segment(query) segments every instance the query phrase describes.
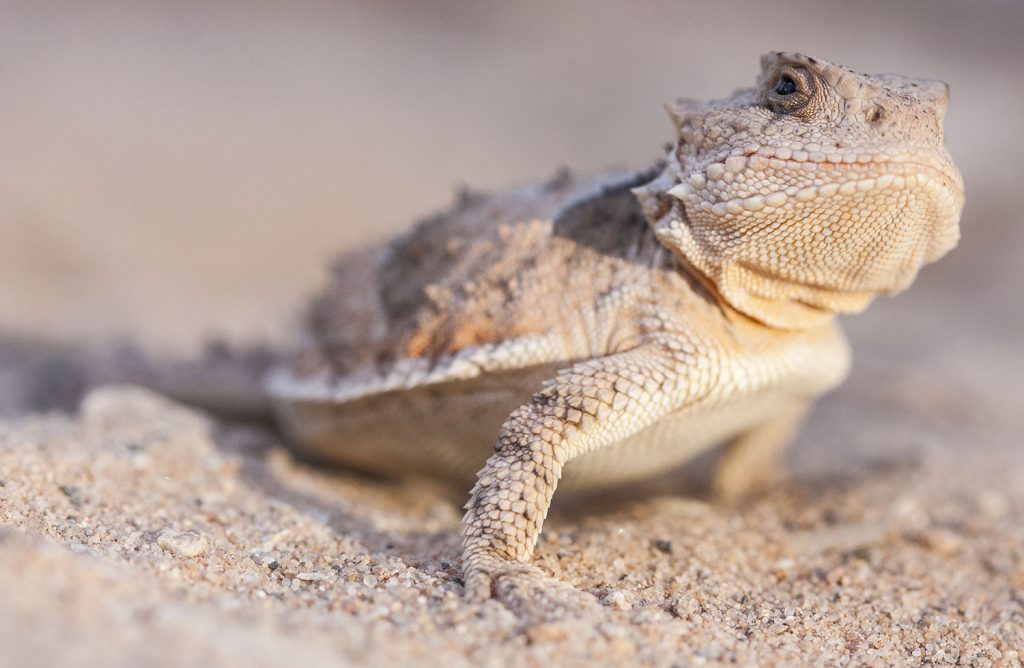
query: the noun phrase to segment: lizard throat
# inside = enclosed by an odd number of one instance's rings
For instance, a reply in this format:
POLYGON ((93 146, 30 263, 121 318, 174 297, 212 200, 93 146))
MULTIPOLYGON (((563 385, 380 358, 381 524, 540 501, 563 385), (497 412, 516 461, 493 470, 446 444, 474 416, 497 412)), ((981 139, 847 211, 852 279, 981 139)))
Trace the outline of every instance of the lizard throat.
POLYGON ((838 313, 856 313, 866 308, 875 295, 873 291, 857 291, 841 290, 772 274, 742 261, 711 252, 695 236, 682 206, 677 203, 671 207, 670 212, 655 222, 653 226, 655 235, 678 259, 682 269, 698 280, 727 308, 770 327, 789 330, 806 329, 824 326, 831 322, 838 313))

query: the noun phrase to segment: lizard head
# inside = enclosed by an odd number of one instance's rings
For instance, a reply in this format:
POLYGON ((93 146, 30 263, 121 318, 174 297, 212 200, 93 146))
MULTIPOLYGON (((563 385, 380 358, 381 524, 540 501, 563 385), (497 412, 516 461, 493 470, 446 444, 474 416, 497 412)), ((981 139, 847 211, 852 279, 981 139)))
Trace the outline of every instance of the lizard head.
POLYGON ((957 244, 963 197, 962 179, 944 145, 943 122, 949 91, 945 83, 890 75, 866 75, 800 54, 774 53, 763 56, 756 86, 712 102, 678 101, 669 109, 679 135, 660 177, 636 191, 660 241, 714 284, 721 297, 739 311, 773 326, 792 328, 814 326, 837 313, 861 311, 876 294, 891 294, 907 288, 923 265, 938 259, 957 244))

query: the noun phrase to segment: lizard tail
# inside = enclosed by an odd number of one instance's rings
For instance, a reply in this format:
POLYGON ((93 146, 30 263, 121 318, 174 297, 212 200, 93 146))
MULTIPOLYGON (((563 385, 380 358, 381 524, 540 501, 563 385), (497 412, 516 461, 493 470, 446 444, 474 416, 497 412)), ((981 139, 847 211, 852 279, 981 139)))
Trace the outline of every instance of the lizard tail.
POLYGON ((262 388, 262 377, 274 362, 274 356, 264 347, 240 349, 217 343, 209 344, 203 356, 195 360, 177 360, 148 355, 135 346, 127 345, 100 347, 66 345, 17 337, 0 335, 0 416, 50 410, 74 410, 84 394, 94 387, 106 384, 134 384, 147 387, 185 404, 205 410, 225 419, 268 424, 272 418, 270 404, 262 388))

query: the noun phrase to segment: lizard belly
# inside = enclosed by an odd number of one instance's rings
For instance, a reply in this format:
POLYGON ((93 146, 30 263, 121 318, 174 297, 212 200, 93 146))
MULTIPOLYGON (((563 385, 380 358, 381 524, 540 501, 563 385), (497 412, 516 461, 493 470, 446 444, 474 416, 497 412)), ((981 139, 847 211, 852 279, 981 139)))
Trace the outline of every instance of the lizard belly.
MULTIPOLYGON (((563 363, 495 373, 469 380, 452 381, 374 394, 339 403, 326 398, 284 398, 274 408, 295 452, 304 458, 390 477, 432 477, 470 486, 492 451, 502 424, 514 409, 527 402, 545 378, 550 378, 563 363)), ((631 437, 579 457, 567 464, 559 488, 564 491, 587 491, 653 476, 690 460, 715 445, 767 419, 793 399, 787 393, 773 390, 708 406, 698 405, 672 414, 631 437)))
POLYGON ((301 456, 320 462, 366 471, 388 477, 433 477, 465 485, 471 484, 493 450, 501 425, 515 408, 527 402, 545 378, 554 374, 559 365, 540 365, 524 369, 503 371, 467 380, 453 380, 370 394, 339 403, 327 397, 281 397, 275 403, 275 412, 293 449, 301 456))
POLYGON ((634 435, 603 448, 585 454, 572 461, 566 466, 559 489, 578 490, 589 490, 612 486, 661 474, 683 465, 710 449, 770 419, 780 411, 793 403, 794 398, 786 393, 775 390, 739 398, 713 406, 696 406, 673 413, 634 435))

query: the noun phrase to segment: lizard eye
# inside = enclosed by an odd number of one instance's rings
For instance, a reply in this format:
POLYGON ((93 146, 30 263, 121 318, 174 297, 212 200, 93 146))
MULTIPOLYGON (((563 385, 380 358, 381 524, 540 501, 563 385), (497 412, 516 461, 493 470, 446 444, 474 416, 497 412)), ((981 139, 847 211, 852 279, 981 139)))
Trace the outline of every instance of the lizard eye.
POLYGON ((776 113, 789 115, 798 114, 814 98, 818 88, 818 83, 813 74, 805 68, 799 67, 787 67, 779 73, 772 86, 765 94, 765 101, 767 106, 776 113))
POLYGON ((794 80, 788 75, 781 75, 774 90, 777 95, 782 96, 790 95, 797 91, 797 86, 794 80))

